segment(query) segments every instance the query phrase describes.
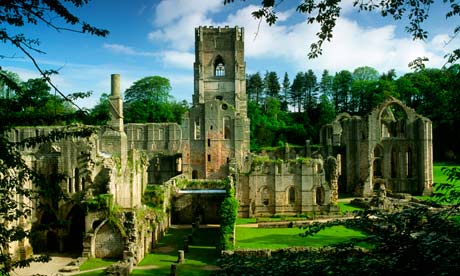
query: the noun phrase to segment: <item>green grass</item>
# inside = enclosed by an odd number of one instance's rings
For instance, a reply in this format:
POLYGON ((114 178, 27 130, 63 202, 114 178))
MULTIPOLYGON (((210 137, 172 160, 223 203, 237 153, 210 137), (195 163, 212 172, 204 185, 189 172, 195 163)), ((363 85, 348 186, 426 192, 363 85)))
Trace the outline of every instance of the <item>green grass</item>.
POLYGON ((252 224, 257 223, 256 220, 256 218, 237 218, 236 221, 236 225, 247 224, 252 224))
MULTIPOLYGON (((169 229, 168 233, 165 235, 156 248, 153 253, 146 255, 144 259, 134 269, 131 275, 169 275, 171 264, 176 263, 177 259, 177 250, 182 249, 184 238, 191 233, 191 229, 169 229)), ((194 238, 193 244, 189 246, 189 252, 185 254, 185 264, 177 264, 177 271, 178 275, 210 275, 213 271, 206 270, 208 265, 215 265, 216 259, 219 255, 216 248, 218 241, 218 228, 199 229, 194 238)))
POLYGON ((269 249, 276 249, 294 246, 299 246, 320 247, 346 241, 352 238, 364 237, 363 233, 340 226, 330 228, 326 229, 311 237, 301 237, 299 234, 304 232, 305 230, 297 228, 253 228, 237 227, 236 232, 236 248, 269 249))
POLYGON ((117 260, 107 259, 93 258, 89 258, 91 259, 87 259, 80 267, 80 271, 84 271, 92 269, 100 268, 109 266, 114 263, 118 261, 117 260))
POLYGON ((460 167, 459 165, 450 165, 442 163, 435 163, 433 166, 433 182, 436 183, 448 183, 447 176, 442 173, 441 169, 444 167, 449 168, 460 167))
MULTIPOLYGON (((449 168, 460 167, 460 165, 455 165, 443 163, 435 163, 433 166, 433 183, 448 183, 447 176, 443 174, 442 169, 443 167, 449 168)), ((416 198, 423 200, 431 200, 431 196, 416 196, 416 198)), ((433 191, 437 193, 436 187, 434 187, 433 191)))
POLYGON ((348 202, 338 202, 338 204, 340 211, 342 214, 351 213, 354 211, 362 210, 362 208, 356 207, 352 205, 348 202))
POLYGON ((78 274, 75 275, 82 276, 102 276, 107 274, 105 273, 104 269, 101 269, 101 270, 86 272, 78 274))

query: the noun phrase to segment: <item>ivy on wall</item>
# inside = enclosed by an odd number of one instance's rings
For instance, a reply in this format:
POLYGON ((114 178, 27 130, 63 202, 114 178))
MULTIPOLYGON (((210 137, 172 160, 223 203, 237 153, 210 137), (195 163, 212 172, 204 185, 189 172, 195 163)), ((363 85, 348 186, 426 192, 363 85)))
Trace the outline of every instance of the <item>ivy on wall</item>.
POLYGON ((221 219, 220 229, 221 231, 220 245, 222 250, 228 249, 232 249, 234 245, 234 236, 235 224, 238 213, 238 201, 235 196, 235 189, 231 180, 232 176, 231 174, 228 179, 227 177, 226 184, 227 194, 221 205, 220 211, 221 219))

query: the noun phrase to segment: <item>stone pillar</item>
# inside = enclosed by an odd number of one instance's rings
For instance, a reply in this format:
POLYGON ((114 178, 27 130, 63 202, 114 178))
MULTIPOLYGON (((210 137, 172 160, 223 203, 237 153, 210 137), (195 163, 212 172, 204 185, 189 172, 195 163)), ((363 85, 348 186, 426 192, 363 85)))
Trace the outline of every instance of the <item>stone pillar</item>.
POLYGON ((181 264, 185 262, 184 251, 185 250, 178 250, 178 259, 177 263, 180 263, 181 264))
POLYGON ((306 140, 306 157, 311 157, 311 142, 310 140, 306 140))
POLYGON ((108 153, 113 154, 118 154, 121 158, 122 163, 126 162, 127 146, 127 136, 124 131, 123 116, 123 106, 122 99, 120 91, 120 74, 111 74, 111 96, 109 97, 110 107, 109 105, 111 119, 106 127, 102 136, 101 143, 101 150, 108 153))
POLYGON ((178 172, 182 172, 182 158, 180 157, 179 156, 176 160, 176 171, 178 172))
POLYGON ((120 91, 120 74, 111 74, 111 95, 109 98, 110 104, 111 126, 115 130, 119 131, 123 131, 123 106, 122 99, 120 91))

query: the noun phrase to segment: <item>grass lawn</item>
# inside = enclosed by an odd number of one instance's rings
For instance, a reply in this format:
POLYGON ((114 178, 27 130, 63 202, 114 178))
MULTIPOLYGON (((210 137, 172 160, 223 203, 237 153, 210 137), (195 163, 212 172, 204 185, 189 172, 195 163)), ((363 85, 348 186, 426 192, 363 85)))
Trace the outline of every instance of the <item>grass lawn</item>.
MULTIPOLYGON (((443 167, 450 168, 456 167, 460 167, 460 165, 456 165, 441 163, 435 163, 433 166, 433 183, 448 183, 447 176, 442 173, 444 172, 441 171, 443 167)), ((416 196, 416 198, 424 200, 430 200, 431 196, 416 196)), ((436 187, 434 187, 434 191, 436 191, 436 187)))
POLYGON ((348 202, 340 202, 339 200, 338 204, 340 211, 343 214, 349 213, 353 213, 353 211, 362 210, 364 209, 357 207, 356 207, 352 205, 348 202))
MULTIPOLYGON (((218 243, 218 228, 201 228, 196 234, 193 241, 193 244, 189 246, 189 252, 185 254, 185 264, 177 264, 177 271, 178 275, 211 275, 213 266, 219 254, 218 253, 216 247, 218 243)), ((147 255, 134 269, 131 275, 169 275, 171 264, 176 263, 177 259, 177 250, 182 249, 184 238, 191 233, 191 229, 177 229, 171 228, 156 247, 153 253, 147 255)))
POLYGON ((118 261, 117 260, 107 259, 93 258, 89 258, 91 259, 87 259, 80 267, 80 271, 84 271, 93 269, 105 267, 109 266, 114 263, 118 261))
POLYGON ((237 227, 236 232, 236 248, 269 249, 276 249, 294 246, 304 246, 319 247, 342 242, 353 238, 364 237, 363 233, 340 226, 336 226, 322 231, 319 233, 311 237, 302 237, 298 235, 304 232, 304 230, 297 228, 253 228, 237 227))
POLYGON ((459 165, 454 165, 439 163, 435 163, 433 166, 433 182, 436 183, 448 183, 447 176, 443 174, 441 170, 443 167, 450 168, 459 167, 459 165))

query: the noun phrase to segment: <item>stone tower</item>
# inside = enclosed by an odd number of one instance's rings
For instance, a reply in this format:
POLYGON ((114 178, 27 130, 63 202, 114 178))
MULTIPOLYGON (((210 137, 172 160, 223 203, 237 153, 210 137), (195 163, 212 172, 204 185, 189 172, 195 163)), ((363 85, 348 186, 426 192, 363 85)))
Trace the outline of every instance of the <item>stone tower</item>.
POLYGON ((249 151, 249 120, 247 116, 247 105, 245 75, 244 46, 244 33, 243 28, 228 28, 200 27, 195 29, 195 49, 193 106, 190 110, 183 123, 184 145, 184 170, 188 172, 192 178, 208 179, 220 179, 227 176, 230 161, 235 160, 237 164, 242 164, 249 151))

